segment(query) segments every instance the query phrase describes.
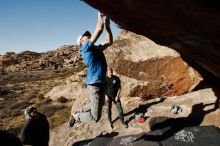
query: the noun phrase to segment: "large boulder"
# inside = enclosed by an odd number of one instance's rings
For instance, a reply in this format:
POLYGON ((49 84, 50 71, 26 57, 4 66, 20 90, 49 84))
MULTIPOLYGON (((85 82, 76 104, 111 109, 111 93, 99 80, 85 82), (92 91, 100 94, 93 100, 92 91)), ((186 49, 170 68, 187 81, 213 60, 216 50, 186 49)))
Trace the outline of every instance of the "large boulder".
POLYGON ((117 40, 109 47, 105 53, 107 58, 108 66, 113 68, 120 77, 122 81, 122 96, 126 96, 133 97, 135 96, 149 98, 157 96, 177 95, 181 95, 188 92, 192 91, 198 84, 202 79, 199 73, 191 67, 181 58, 180 54, 170 48, 163 46, 158 45, 144 36, 134 34, 134 33, 123 31, 119 36, 117 40))
POLYGON ((200 66, 207 70, 213 74, 220 79, 220 61, 219 63, 220 53, 219 49, 220 43, 220 4, 218 0, 148 0, 110 0, 112 1, 104 0, 82 0, 87 3, 93 7, 101 11, 108 16, 120 26, 125 29, 136 33, 141 34, 149 38, 155 42, 159 44, 168 46, 175 49, 184 56, 191 65, 195 63, 200 66))

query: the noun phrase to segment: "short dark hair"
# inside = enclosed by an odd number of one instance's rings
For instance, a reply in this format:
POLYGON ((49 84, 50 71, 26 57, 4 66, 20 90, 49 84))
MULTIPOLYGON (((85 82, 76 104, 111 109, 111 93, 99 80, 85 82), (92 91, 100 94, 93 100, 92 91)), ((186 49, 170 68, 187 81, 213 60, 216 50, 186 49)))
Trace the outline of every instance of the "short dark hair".
POLYGON ((88 31, 86 31, 82 36, 82 37, 85 36, 91 36, 91 33, 88 31))

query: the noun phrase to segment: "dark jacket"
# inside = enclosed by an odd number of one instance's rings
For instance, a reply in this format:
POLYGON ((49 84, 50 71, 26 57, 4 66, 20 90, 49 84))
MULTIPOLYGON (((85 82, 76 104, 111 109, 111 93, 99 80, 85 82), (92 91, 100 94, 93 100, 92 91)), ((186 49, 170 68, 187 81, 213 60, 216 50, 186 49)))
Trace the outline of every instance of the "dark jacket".
POLYGON ((48 146, 49 138, 49 124, 47 119, 45 115, 40 113, 37 113, 39 114, 35 117, 30 117, 32 118, 27 119, 21 131, 21 139, 23 144, 35 146, 48 146))
POLYGON ((117 95, 118 91, 121 87, 121 82, 119 78, 120 77, 118 77, 114 75, 111 77, 111 78, 107 76, 105 82, 106 80, 106 95, 109 97, 114 99, 117 95))

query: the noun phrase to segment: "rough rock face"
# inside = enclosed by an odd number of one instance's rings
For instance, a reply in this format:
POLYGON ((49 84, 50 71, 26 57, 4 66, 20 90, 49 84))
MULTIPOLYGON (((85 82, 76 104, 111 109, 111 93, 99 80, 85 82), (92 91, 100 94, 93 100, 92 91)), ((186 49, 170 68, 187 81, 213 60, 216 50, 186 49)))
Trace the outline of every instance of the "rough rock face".
POLYGON ((220 45, 220 4, 218 0, 182 0, 178 1, 174 0, 127 0, 113 0, 109 1, 93 0, 82 0, 87 3, 93 7, 101 11, 108 16, 120 26, 125 29, 145 36, 150 39, 159 44, 165 45, 175 49, 187 58, 189 64, 191 63, 199 65, 213 74, 220 79, 220 61, 219 63, 220 53, 219 49, 220 45))
POLYGON ((75 111, 77 111, 82 108, 82 107, 90 102, 89 96, 85 82, 86 73, 86 69, 70 77, 66 80, 66 83, 55 87, 49 92, 45 96, 53 100, 57 100, 58 98, 62 96, 68 99, 73 99, 74 101, 73 105, 72 106, 71 113, 75 111))
POLYGON ((88 97, 86 89, 85 79, 86 73, 85 75, 85 71, 84 71, 77 73, 78 74, 72 76, 66 80, 66 83, 55 87, 48 93, 47 92, 46 97, 50 97, 52 100, 56 100, 60 97, 63 96, 68 99, 72 99, 81 98, 82 96, 82 100, 84 97, 88 97))
POLYGON ((143 36, 128 32, 123 32, 113 44, 105 53, 107 58, 108 66, 113 68, 121 78, 122 82, 122 96, 127 96, 132 97, 136 96, 141 97, 151 97, 165 95, 181 95, 192 90, 202 79, 199 74, 195 70, 185 63, 177 52, 167 47, 158 45, 150 40, 143 36))
MULTIPOLYGON (((209 88, 209 89, 200 90, 195 92, 189 93, 185 95, 181 96, 168 97, 162 100, 160 99, 154 99, 142 102, 140 98, 136 98, 122 99, 122 104, 124 108, 125 118, 128 122, 129 127, 127 129, 123 128, 120 122, 117 118, 118 116, 118 112, 115 106, 113 106, 112 116, 113 120, 116 119, 114 123, 113 122, 114 127, 113 132, 119 132, 117 136, 133 134, 145 133, 150 131, 149 126, 149 121, 153 118, 163 116, 171 118, 181 118, 187 119, 190 114, 191 121, 195 126, 202 125, 214 125, 220 128, 220 123, 219 119, 220 113, 220 109, 215 107, 217 98, 213 90, 209 88), (133 116, 135 109, 139 109, 137 108, 142 107, 146 117, 147 117, 146 121, 142 124, 134 122, 133 116), (170 110, 173 104, 180 106, 183 111, 177 114, 171 114, 170 110), (192 109, 196 107, 195 105, 203 105, 198 108, 192 109), (197 113, 201 113, 198 116, 197 113)), ((77 123, 70 129, 68 123, 66 123, 57 128, 51 130, 50 135, 50 146, 61 146, 63 145, 68 146, 72 146, 76 142, 85 140, 92 139, 98 136, 102 133, 106 133, 107 132, 111 133, 112 131, 107 123, 107 110, 105 105, 102 113, 102 117, 99 122, 94 124, 77 123)), ((83 104, 84 100, 79 99, 77 104, 83 104)))
POLYGON ((45 53, 38 53, 34 52, 26 51, 16 54, 13 52, 9 52, 4 55, 0 55, 0 70, 1 72, 8 71, 23 71, 32 70, 51 69, 63 68, 65 67, 69 68, 74 66, 77 62, 81 61, 78 51, 78 47, 76 46, 68 46, 66 45, 61 47, 54 51, 50 51, 45 53))

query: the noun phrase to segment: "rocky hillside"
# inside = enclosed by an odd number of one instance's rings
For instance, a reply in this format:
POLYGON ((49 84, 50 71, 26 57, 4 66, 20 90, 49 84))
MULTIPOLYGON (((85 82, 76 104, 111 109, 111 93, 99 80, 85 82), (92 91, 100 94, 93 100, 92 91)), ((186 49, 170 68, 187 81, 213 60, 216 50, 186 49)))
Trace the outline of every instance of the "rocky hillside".
POLYGON ((55 50, 43 53, 38 53, 26 51, 16 54, 12 52, 9 52, 4 55, 0 56, 0 118, 0 130, 6 130, 11 131, 16 134, 19 134, 21 126, 23 125, 24 120, 23 112, 26 107, 32 105, 36 106, 39 110, 45 114, 49 120, 51 129, 52 128, 62 124, 68 120, 70 111, 72 106, 68 103, 69 101, 64 97, 66 96, 61 97, 57 100, 53 101, 46 97, 45 93, 49 92, 51 90, 56 86, 63 84, 68 77, 84 69, 85 67, 82 63, 78 50, 78 46, 63 46, 55 50))
POLYGON ((38 53, 29 51, 25 51, 17 54, 13 52, 9 52, 4 55, 0 55, 0 71, 2 72, 15 71, 25 71, 36 70, 49 69, 68 68, 72 68, 76 63, 80 61, 80 59, 77 46, 69 46, 65 45, 53 51, 51 51, 44 53, 38 53))

